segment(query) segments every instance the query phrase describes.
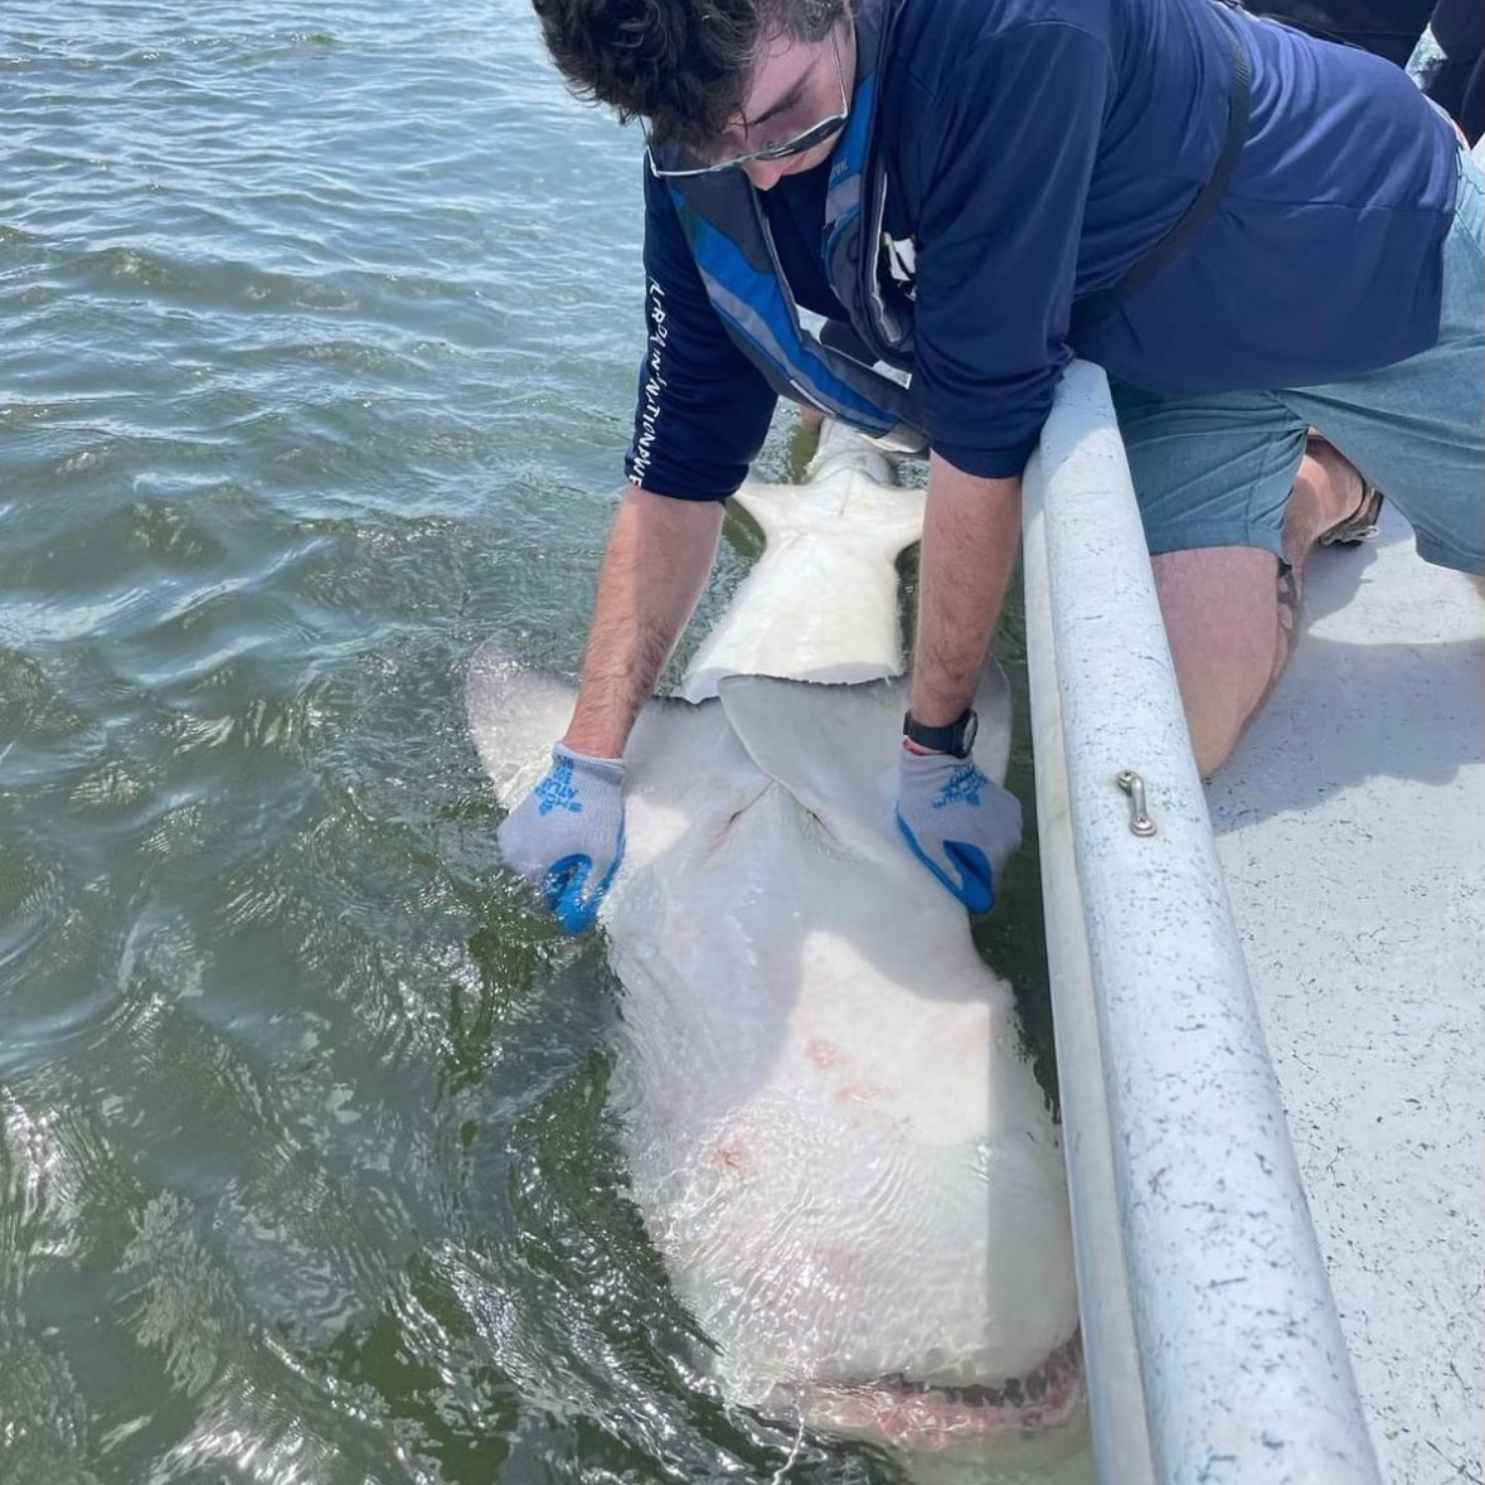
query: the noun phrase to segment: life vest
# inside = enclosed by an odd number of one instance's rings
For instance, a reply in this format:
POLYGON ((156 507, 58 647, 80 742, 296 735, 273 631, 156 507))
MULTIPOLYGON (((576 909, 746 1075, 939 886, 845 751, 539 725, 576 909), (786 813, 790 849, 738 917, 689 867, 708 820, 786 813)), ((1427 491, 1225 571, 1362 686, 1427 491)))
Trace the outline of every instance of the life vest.
MULTIPOLYGON (((893 250, 883 230, 888 181, 875 141, 881 78, 902 0, 862 0, 858 12, 856 82, 849 119, 832 154, 825 207, 825 269, 830 286, 849 316, 851 335, 826 343, 802 326, 757 193, 741 169, 670 178, 666 182, 709 297, 727 332, 778 394, 808 404, 858 429, 888 450, 920 454, 928 448, 909 388, 873 368, 878 361, 910 372, 914 346, 912 301, 882 269, 883 249, 893 250)), ((1212 174, 1177 222, 1115 283, 1073 302, 1069 335, 1074 344, 1175 259, 1208 218, 1227 189, 1246 140, 1250 101, 1250 68, 1232 13, 1241 11, 1241 0, 1216 0, 1216 13, 1223 17, 1232 70, 1226 137, 1212 174)), ((666 149, 656 159, 661 168, 689 163, 682 150, 666 149)))
MULTIPOLYGON (((741 169, 665 180, 709 298, 728 334, 778 394, 812 406, 856 428, 889 450, 914 453, 927 449, 908 387, 868 365, 866 356, 908 370, 912 362, 912 308, 904 296, 880 280, 877 261, 886 191, 885 170, 871 165, 881 79, 887 48, 903 0, 863 0, 856 15, 856 76, 849 117, 831 157, 825 209, 825 269, 832 289, 850 317, 856 356, 827 343, 801 324, 798 308, 785 277, 759 196, 741 169)), ((661 168, 687 163, 683 150, 663 149, 656 157, 661 168)))

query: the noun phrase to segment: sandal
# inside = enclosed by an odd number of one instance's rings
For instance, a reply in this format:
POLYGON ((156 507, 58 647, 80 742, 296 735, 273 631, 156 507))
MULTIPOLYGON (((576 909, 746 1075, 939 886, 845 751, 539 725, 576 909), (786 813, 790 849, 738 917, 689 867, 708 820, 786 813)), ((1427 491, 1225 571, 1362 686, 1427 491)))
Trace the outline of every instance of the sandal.
POLYGON ((1360 504, 1350 516, 1319 536, 1319 543, 1324 546, 1358 546, 1376 534, 1384 496, 1375 486, 1362 479, 1363 492, 1360 504))
MULTIPOLYGON (((1320 536, 1319 544, 1325 546, 1357 546, 1375 535, 1384 495, 1357 470, 1363 492, 1357 508, 1348 516, 1320 536)), ((1307 438, 1306 452, 1312 455, 1322 449, 1343 461, 1345 457, 1320 433, 1312 429, 1307 438)))

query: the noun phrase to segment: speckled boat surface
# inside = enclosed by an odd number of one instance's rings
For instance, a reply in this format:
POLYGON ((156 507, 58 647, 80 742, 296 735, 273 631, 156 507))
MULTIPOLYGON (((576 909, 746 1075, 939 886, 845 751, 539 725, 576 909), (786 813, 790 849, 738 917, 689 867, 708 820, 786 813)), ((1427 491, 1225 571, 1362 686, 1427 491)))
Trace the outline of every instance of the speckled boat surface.
POLYGON ((1302 643, 1264 712, 1208 789, 1213 826, 1317 1230, 1383 1474, 1394 1485, 1481 1479, 1485 1170, 1485 598, 1470 579, 1419 562, 1406 521, 1388 507, 1377 537, 1361 548, 1320 550, 1308 570, 1302 643))

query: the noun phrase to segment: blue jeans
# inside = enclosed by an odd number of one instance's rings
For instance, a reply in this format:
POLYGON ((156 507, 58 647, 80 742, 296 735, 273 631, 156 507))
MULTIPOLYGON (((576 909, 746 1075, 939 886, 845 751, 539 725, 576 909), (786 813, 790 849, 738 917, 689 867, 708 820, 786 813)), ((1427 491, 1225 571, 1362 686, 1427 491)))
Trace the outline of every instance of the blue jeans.
POLYGON ((1151 553, 1236 544, 1270 550, 1283 561, 1281 540, 1285 511, 1311 426, 1333 444, 1405 515, 1415 530, 1418 552, 1430 562, 1475 573, 1485 572, 1485 250, 1482 245, 1482 178, 1478 166, 1462 151, 1455 218, 1444 244, 1443 298, 1439 339, 1431 349, 1376 372, 1328 385, 1274 391, 1175 396, 1138 390, 1111 377, 1111 387, 1151 553))

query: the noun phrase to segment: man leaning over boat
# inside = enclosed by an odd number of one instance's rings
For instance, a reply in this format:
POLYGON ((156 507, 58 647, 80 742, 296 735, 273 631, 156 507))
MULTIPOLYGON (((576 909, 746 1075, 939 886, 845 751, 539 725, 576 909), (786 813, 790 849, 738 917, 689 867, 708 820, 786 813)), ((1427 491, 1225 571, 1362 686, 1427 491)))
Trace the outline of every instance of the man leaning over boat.
POLYGON ((1221 765, 1286 663, 1306 553, 1364 528, 1381 488, 1411 522, 1424 559, 1479 574, 1485 567, 1481 178, 1448 122, 1395 65, 1204 0, 579 0, 533 0, 554 60, 577 91, 643 122, 647 344, 623 499, 602 566, 576 710, 547 780, 501 827, 501 849, 565 921, 586 921, 622 857, 623 746, 700 594, 715 555, 723 508, 760 448, 779 394, 841 419, 890 445, 929 453, 913 690, 901 760, 898 817, 908 847, 973 911, 991 906, 995 876, 1019 840, 1019 807, 973 768, 970 699, 1000 612, 1020 533, 1021 478, 1066 363, 1078 354, 1105 367, 1134 479, 1194 750, 1204 775, 1221 765), (821 343, 799 326, 798 305, 850 330, 821 343), (911 373, 908 388, 868 367, 878 361, 911 373), (583 809, 549 807, 554 788, 583 809))

